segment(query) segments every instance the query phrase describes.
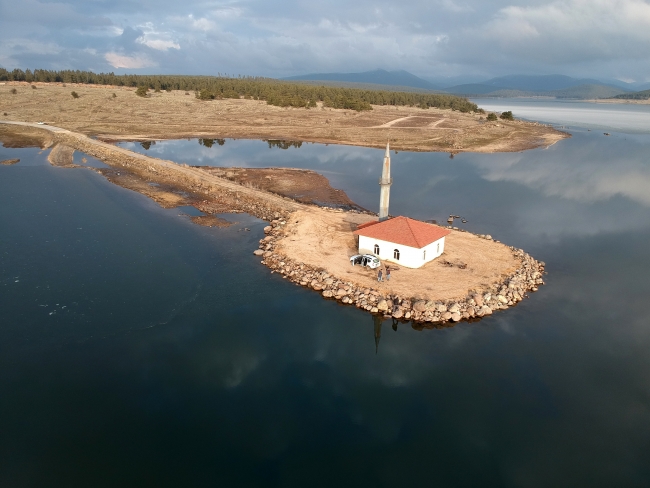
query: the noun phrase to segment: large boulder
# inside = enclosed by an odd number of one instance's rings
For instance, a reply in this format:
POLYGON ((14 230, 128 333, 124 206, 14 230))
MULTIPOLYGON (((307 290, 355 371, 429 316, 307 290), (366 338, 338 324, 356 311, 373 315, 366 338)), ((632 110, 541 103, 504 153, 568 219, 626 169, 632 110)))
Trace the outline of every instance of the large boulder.
POLYGON ((382 299, 378 302, 377 306, 376 306, 379 311, 387 311, 389 307, 387 301, 382 299))
POLYGON ((483 300, 483 296, 479 294, 475 294, 474 296, 473 294, 473 298, 475 302, 475 303, 479 308, 483 306, 484 302, 483 300))
POLYGON ((258 249, 253 252, 253 254, 256 256, 262 256, 264 253, 264 251, 260 249, 258 249))
POLYGON ((451 321, 456 322, 460 321, 461 319, 461 314, 458 312, 453 312, 455 313, 451 313, 451 318, 450 316, 451 321))
POLYGON ((421 313, 422 311, 423 313, 426 309, 426 302, 422 300, 415 302, 415 304, 413 306, 413 310, 414 310, 421 313))

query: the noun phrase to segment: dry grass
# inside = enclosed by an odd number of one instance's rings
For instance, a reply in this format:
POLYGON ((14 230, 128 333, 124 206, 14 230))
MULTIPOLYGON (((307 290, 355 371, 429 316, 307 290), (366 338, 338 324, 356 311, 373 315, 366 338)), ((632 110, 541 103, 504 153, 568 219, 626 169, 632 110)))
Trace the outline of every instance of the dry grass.
POLYGON ((267 105, 264 101, 242 100, 201 101, 180 91, 152 93, 146 98, 136 96, 134 88, 83 85, 37 84, 38 90, 33 90, 28 84, 10 83, 0 88, 0 105, 5 113, 0 119, 31 122, 43 121, 56 126, 110 140, 164 139, 196 137, 279 139, 380 147, 390 140, 394 149, 405 150, 457 152, 464 151, 483 152, 516 151, 553 144, 567 135, 545 126, 517 121, 509 122, 486 123, 477 115, 434 109, 426 110, 410 107, 375 106, 373 111, 358 113, 350 110, 281 108, 267 105), (70 96, 71 87, 80 95, 77 100, 70 96), (380 127, 403 118, 393 125, 380 127), (9 93, 16 87, 17 95, 9 93))

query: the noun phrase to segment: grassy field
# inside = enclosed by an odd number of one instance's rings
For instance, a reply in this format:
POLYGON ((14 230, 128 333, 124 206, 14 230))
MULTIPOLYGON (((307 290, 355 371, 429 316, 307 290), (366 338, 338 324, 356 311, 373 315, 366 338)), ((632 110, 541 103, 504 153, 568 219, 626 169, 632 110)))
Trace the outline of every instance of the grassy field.
POLYGON ((392 147, 399 150, 459 152, 463 151, 480 152, 517 151, 550 145, 568 136, 547 126, 521 121, 486 122, 484 115, 432 108, 424 109, 413 107, 373 106, 373 110, 360 112, 350 110, 326 108, 319 104, 314 108, 296 108, 272 106, 263 101, 245 99, 199 100, 190 92, 179 91, 151 93, 145 98, 136 96, 134 88, 109 86, 10 82, 0 86, 0 120, 42 122, 107 140, 136 140, 190 138, 229 138, 276 139, 380 147, 390 141, 392 147), (72 91, 79 95, 73 99, 72 91))

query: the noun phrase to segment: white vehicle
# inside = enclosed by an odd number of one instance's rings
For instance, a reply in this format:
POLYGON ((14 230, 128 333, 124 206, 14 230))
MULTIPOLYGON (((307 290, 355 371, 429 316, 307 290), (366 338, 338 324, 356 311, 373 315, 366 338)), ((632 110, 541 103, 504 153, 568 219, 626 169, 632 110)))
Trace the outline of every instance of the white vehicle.
POLYGON ((371 254, 365 254, 363 255, 355 255, 350 258, 350 261, 353 266, 359 264, 368 267, 372 269, 378 268, 381 264, 379 259, 375 256, 371 254))

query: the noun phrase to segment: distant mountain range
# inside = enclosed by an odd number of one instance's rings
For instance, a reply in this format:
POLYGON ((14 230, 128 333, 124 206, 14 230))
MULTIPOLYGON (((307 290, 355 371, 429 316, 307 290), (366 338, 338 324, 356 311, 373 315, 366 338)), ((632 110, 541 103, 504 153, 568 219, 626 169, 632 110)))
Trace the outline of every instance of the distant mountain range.
POLYGON ((492 97, 515 96, 547 96, 561 98, 577 98, 581 99, 598 98, 608 98, 631 91, 631 89, 593 79, 579 79, 561 75, 546 75, 542 76, 520 75, 510 75, 487 80, 481 83, 458 85, 444 88, 446 92, 467 96, 485 96, 492 97))
POLYGON ((583 99, 608 98, 650 88, 649 83, 627 83, 617 80, 580 79, 562 75, 511 75, 480 81, 474 77, 474 83, 454 84, 464 79, 469 81, 470 77, 459 77, 447 79, 437 78, 431 82, 406 71, 388 71, 378 68, 377 70, 355 73, 317 73, 285 78, 285 80, 319 82, 341 86, 374 88, 389 87, 394 90, 403 87, 420 90, 444 92, 461 96, 498 97, 521 97, 542 96, 583 99))
POLYGON ((435 90, 436 86, 430 82, 416 76, 404 70, 394 71, 388 71, 381 69, 358 73, 317 73, 285 78, 283 80, 298 81, 321 81, 342 82, 396 86, 403 86, 428 90, 435 90))

